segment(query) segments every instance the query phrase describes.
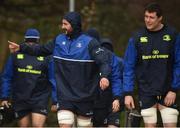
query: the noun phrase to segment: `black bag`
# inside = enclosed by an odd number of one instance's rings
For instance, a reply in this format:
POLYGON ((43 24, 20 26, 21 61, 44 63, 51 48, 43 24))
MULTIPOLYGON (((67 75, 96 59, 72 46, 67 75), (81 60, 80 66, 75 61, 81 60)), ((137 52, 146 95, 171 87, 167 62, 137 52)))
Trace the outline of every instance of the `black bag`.
POLYGON ((15 121, 15 113, 11 105, 10 104, 9 108, 8 108, 4 106, 0 106, 0 126, 1 126, 6 123, 11 123, 14 119, 15 121))
POLYGON ((125 127, 140 127, 141 119, 142 116, 140 114, 136 109, 132 109, 130 110, 126 110, 125 113, 125 118, 126 116, 125 123, 125 127))

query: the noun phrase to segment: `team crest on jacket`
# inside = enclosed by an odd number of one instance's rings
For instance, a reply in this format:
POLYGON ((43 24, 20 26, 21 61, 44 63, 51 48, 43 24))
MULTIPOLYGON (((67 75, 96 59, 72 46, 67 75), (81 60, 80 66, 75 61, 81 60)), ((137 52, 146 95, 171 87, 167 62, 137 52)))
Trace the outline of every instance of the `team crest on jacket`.
POLYGON ((76 47, 81 48, 82 47, 82 43, 80 42, 78 43, 77 43, 76 47))
POLYGON ((163 36, 163 40, 168 42, 169 41, 171 40, 170 34, 169 36, 168 34, 163 36))
POLYGON ((67 43, 64 41, 63 40, 62 45, 65 45, 67 43))

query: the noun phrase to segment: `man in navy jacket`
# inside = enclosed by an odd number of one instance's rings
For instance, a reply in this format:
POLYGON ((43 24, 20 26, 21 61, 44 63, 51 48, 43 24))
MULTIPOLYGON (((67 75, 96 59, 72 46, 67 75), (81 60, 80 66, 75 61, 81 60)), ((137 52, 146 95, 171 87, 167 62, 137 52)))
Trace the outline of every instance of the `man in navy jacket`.
POLYGON ((180 37, 173 28, 167 25, 162 23, 162 18, 163 18, 161 9, 159 5, 155 3, 150 3, 145 9, 144 14, 145 27, 138 31, 130 40, 125 54, 124 61, 124 74, 123 78, 125 95, 125 104, 128 109, 134 108, 134 102, 132 97, 133 93, 134 83, 135 77, 138 85, 139 101, 141 109, 141 115, 143 116, 145 127, 155 127, 157 122, 157 109, 160 110, 161 115, 163 123, 165 127, 175 127, 177 122, 179 111, 178 113, 176 102, 176 95, 177 91, 180 87, 180 37))
MULTIPOLYGON (((52 69, 52 58, 50 57, 36 56, 32 56, 21 52, 17 52, 12 54, 11 54, 6 64, 2 74, 2 80, 0 97, 2 101, 1 105, 5 107, 9 108, 9 100, 11 101, 13 108, 15 112, 15 116, 18 120, 19 126, 22 127, 26 127, 30 126, 37 127, 41 127, 44 125, 48 111, 48 99, 50 95, 51 91, 51 86, 50 82, 54 82, 53 73, 50 71, 54 71, 52 69), (32 125, 30 124, 32 121, 32 125)), ((40 35, 38 30, 31 28, 26 31, 25 36, 25 43, 26 43, 33 46, 33 45, 37 45, 40 39, 40 35)), ((55 86, 55 82, 53 85, 55 86)))
POLYGON ((10 47, 11 51, 15 51, 19 50, 23 52, 26 52, 30 54, 39 55, 46 55, 53 54, 55 65, 55 75, 57 86, 58 114, 57 114, 60 127, 72 127, 74 120, 74 115, 77 114, 77 125, 82 127, 91 126, 91 117, 93 113, 92 108, 93 110, 93 101, 95 97, 97 91, 97 87, 99 80, 100 76, 100 86, 103 90, 109 85, 108 76, 110 71, 109 62, 109 55, 103 50, 98 42, 89 36, 82 33, 81 26, 81 17, 79 13, 75 12, 69 12, 63 17, 62 22, 62 29, 65 30, 65 34, 60 34, 55 37, 53 41, 47 44, 34 47, 22 44, 23 45, 18 45, 14 43, 10 43, 9 47, 10 47))

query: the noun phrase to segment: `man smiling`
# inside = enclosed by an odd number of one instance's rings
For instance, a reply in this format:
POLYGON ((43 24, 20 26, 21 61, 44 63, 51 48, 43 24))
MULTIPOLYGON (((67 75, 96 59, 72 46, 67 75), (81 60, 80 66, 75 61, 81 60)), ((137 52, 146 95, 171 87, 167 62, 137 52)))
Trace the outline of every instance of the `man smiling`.
POLYGON ((135 76, 139 87, 139 96, 141 111, 141 115, 143 116, 145 127, 155 127, 157 120, 157 109, 160 110, 161 115, 163 123, 165 127, 175 127, 177 122, 177 118, 179 113, 177 109, 176 100, 176 93, 180 86, 180 37, 175 30, 167 25, 162 23, 163 18, 161 9, 159 5, 155 3, 151 3, 145 8, 144 15, 145 27, 138 31, 130 40, 125 54, 124 61, 124 76, 123 83, 124 81, 125 100, 125 104, 128 109, 135 108, 132 96, 135 76))
POLYGON ((100 76, 100 86, 103 90, 109 86, 108 76, 110 72, 109 63, 109 55, 101 48, 100 43, 95 40, 89 36, 82 33, 81 26, 81 17, 79 13, 75 12, 69 12, 63 17, 62 22, 62 28, 65 32, 65 34, 60 34, 54 38, 54 41, 44 45, 40 45, 33 47, 26 45, 18 45, 14 43, 10 43, 9 47, 11 51, 16 51, 20 49, 20 51, 29 53, 29 54, 33 53, 35 55, 46 55, 53 54, 55 65, 55 75, 57 84, 57 88, 58 110, 59 110, 57 115, 60 127, 72 127, 74 122, 74 117, 76 113, 77 117, 77 125, 80 127, 85 127, 92 126, 91 122, 91 118, 93 113, 92 108, 93 110, 93 102, 95 94, 97 91, 97 87, 99 80, 100 76))

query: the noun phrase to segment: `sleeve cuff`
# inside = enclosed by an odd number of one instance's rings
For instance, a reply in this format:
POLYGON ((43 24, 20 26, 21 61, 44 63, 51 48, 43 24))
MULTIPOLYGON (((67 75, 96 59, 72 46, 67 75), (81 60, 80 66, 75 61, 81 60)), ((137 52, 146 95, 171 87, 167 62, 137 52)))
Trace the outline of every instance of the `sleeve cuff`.
POLYGON ((113 96, 113 100, 117 100, 116 99, 120 100, 121 99, 120 96, 113 96))
POLYGON ((107 78, 108 80, 108 75, 104 74, 101 74, 100 72, 100 78, 107 78))
POLYGON ((1 97, 0 100, 2 101, 6 100, 7 102, 9 99, 9 97, 1 97))
POLYGON ((172 88, 170 88, 170 92, 171 91, 175 93, 177 93, 178 89, 172 88))
POLYGON ((58 102, 54 101, 53 100, 52 105, 56 105, 57 103, 58 102))
POLYGON ((124 95, 127 96, 133 96, 133 92, 124 92, 124 95))

